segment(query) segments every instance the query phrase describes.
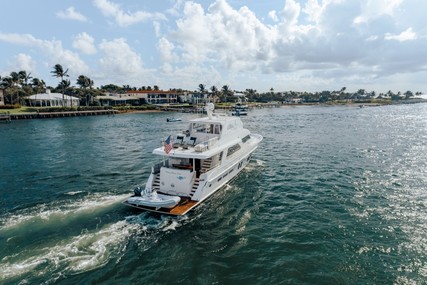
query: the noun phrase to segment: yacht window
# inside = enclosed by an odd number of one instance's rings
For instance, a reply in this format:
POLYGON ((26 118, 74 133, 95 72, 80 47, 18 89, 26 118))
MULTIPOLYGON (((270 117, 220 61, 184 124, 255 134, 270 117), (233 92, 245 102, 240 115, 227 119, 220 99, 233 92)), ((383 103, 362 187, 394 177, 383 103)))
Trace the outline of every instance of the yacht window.
POLYGON ((241 148, 239 144, 237 144, 232 146, 228 149, 227 153, 227 157, 231 155, 237 151, 241 149, 239 148, 241 148))
POLYGON ((193 123, 192 126, 192 130, 196 132, 203 133, 209 132, 210 128, 210 125, 209 124, 199 123, 193 123))
POLYGON ((250 135, 245 136, 243 139, 242 137, 242 142, 244 143, 250 139, 250 135))
POLYGON ((222 126, 217 124, 218 125, 215 125, 214 133, 217 134, 221 134, 222 126))

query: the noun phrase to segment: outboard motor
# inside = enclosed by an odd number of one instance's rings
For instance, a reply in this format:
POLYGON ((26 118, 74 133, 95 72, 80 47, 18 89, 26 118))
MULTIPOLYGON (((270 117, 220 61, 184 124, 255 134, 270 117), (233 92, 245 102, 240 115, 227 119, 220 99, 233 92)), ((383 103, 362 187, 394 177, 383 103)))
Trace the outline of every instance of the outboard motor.
POLYGON ((134 190, 135 197, 136 196, 141 196, 141 193, 142 191, 140 186, 137 186, 134 190))

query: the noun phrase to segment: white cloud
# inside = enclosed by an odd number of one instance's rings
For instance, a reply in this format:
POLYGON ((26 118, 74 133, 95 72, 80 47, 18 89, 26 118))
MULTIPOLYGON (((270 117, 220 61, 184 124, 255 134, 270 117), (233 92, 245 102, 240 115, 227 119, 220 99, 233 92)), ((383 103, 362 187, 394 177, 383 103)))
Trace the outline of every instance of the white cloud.
MULTIPOLYGON (((93 13, 93 22, 84 30, 69 21, 65 27, 68 33, 61 33, 62 29, 42 29, 50 34, 41 38, 34 34, 0 33, 3 54, 16 67, 36 68, 42 63, 47 75, 44 79, 53 79, 49 73, 53 65, 59 63, 70 70, 70 76, 83 74, 90 75, 98 84, 115 80, 120 84, 151 85, 155 82, 165 87, 196 88, 199 83, 222 86, 229 83, 234 90, 239 81, 243 88, 253 88, 263 91, 273 87, 277 91, 301 86, 300 89, 326 89, 336 84, 348 87, 367 84, 379 86, 392 80, 396 81, 402 73, 414 76, 413 81, 424 83, 427 66, 425 51, 427 47, 427 35, 424 15, 418 0, 289 0, 275 1, 185 0, 163 1, 153 4, 115 0, 93 0, 89 2, 99 13, 93 13), (98 26, 106 24, 100 18, 104 17, 115 25, 126 29, 98 26), (94 69, 90 69, 82 58, 93 64, 94 69), (67 34, 74 36, 70 45, 67 34), (151 65, 154 70, 148 70, 151 65)), ((64 8, 57 17, 78 20, 79 13, 72 7, 64 8)), ((13 24, 6 30, 14 32, 13 24)))
POLYGON ((273 10, 269 12, 268 15, 274 22, 277 22, 278 20, 277 12, 274 10, 273 10))
POLYGON ((175 62, 178 60, 178 56, 173 52, 174 48, 174 45, 165 38, 160 38, 158 43, 158 47, 161 57, 164 62, 170 63, 175 62))
POLYGON ((26 54, 20 53, 15 58, 14 70, 25 70, 27 73, 34 72, 36 68, 36 63, 32 58, 31 56, 26 54))
POLYGON ((21 46, 26 46, 33 47, 37 48, 40 52, 38 55, 44 56, 50 65, 61 64, 65 67, 70 69, 70 74, 83 74, 88 73, 89 69, 85 62, 81 60, 77 54, 70 51, 64 48, 61 41, 53 40, 49 41, 45 40, 40 40, 29 34, 4 34, 0 33, 0 41, 4 41, 10 43, 21 46))
POLYGON ((305 5, 303 9, 303 12, 306 13, 308 20, 315 23, 318 23, 321 15, 325 8, 327 1, 324 1, 322 7, 318 2, 318 0, 308 0, 305 5))
MULTIPOLYGON (((317 82, 318 86, 332 84, 332 78, 349 84, 353 80, 358 84, 365 78, 369 83, 375 78, 387 77, 391 74, 400 73, 404 70, 426 70, 427 59, 420 54, 427 44, 427 39, 417 34, 416 28, 410 28, 402 32, 401 24, 403 19, 411 19, 411 10, 404 11, 403 0, 356 1, 340 0, 308 0, 304 5, 294 0, 285 0, 283 8, 267 12, 274 25, 264 23, 248 7, 234 8, 225 0, 216 0, 206 9, 191 0, 174 7, 175 15, 182 15, 177 19, 175 28, 168 26, 169 35, 163 33, 159 42, 160 53, 165 61, 178 57, 181 70, 195 70, 195 66, 209 65, 222 74, 225 79, 225 74, 295 73, 307 79, 303 82, 317 82), (404 46, 392 44, 392 42, 417 41, 420 45, 408 45, 404 46), (187 69, 181 66, 192 66, 187 69)), ((172 66, 168 65, 167 71, 178 71, 172 66)), ((418 30, 423 28, 418 24, 418 30)))
POLYGON ((29 34, 25 34, 7 33, 0 33, 0 41, 2 41, 13 44, 27 46, 34 46, 41 45, 43 41, 40 40, 29 34))
POLYGON ((246 7, 235 10, 224 0, 218 0, 211 5, 206 14, 200 4, 189 1, 185 3, 182 18, 177 20, 177 30, 172 34, 171 38, 177 42, 176 46, 180 49, 183 61, 190 63, 200 63, 205 62, 220 63, 226 68, 230 68, 235 70, 246 69, 253 69, 258 61, 267 60, 271 51, 271 43, 275 36, 275 30, 267 27, 258 20, 253 12, 246 7))
POLYGON ((383 37, 387 40, 396 40, 400 42, 411 40, 416 40, 417 38, 417 34, 413 32, 412 28, 411 27, 397 35, 393 35, 390 33, 386 33, 385 37, 383 37))
POLYGON ((96 48, 94 44, 94 40, 91 36, 84 32, 74 37, 72 45, 75 48, 86 54, 90 54, 88 55, 94 54, 97 52, 96 48))
POLYGON ((284 22, 289 26, 295 26, 298 22, 298 18, 300 14, 301 10, 301 7, 299 3, 295 2, 295 0, 287 0, 286 2, 285 0, 285 5, 283 10, 284 18, 284 22))
POLYGON ((86 22, 87 20, 87 19, 84 15, 77 11, 75 9, 73 6, 71 6, 64 11, 60 11, 56 13, 57 17, 63 19, 75 20, 77 21, 86 22))
POLYGON ((135 52, 131 48, 123 38, 119 38, 111 41, 104 40, 99 46, 102 56, 99 61, 102 76, 109 78, 120 79, 126 81, 133 78, 139 78, 141 81, 141 74, 143 71, 143 63, 140 56, 135 52))
POLYGON ((393 16, 397 10, 404 0, 369 0, 361 2, 361 11, 360 15, 355 18, 355 23, 359 24, 361 23, 368 22, 374 20, 379 17, 386 15, 393 16))
POLYGON ((139 11, 132 13, 123 11, 119 5, 115 3, 111 2, 107 0, 94 0, 93 2, 95 6, 101 11, 104 16, 113 18, 116 23, 120 26, 124 27, 143 22, 151 20, 166 20, 166 18, 163 14, 159 13, 151 13, 144 11, 139 11))
POLYGON ((167 13, 173 16, 179 17, 180 15, 180 10, 182 9, 184 2, 184 0, 175 0, 173 6, 171 8, 167 9, 167 13))

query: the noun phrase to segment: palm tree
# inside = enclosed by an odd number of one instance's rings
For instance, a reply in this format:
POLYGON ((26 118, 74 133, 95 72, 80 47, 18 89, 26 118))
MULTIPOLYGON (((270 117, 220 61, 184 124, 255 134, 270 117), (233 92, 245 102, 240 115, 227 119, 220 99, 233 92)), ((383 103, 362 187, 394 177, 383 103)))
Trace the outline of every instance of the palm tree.
POLYGON ((93 84, 93 82, 90 78, 86 77, 88 76, 80 75, 77 80, 77 84, 81 87, 80 88, 84 90, 85 96, 86 106, 88 106, 88 101, 90 101, 90 97, 91 95, 87 92, 86 91, 87 88, 92 88, 93 84))
POLYGON ((199 84, 198 86, 201 96, 201 98, 204 98, 205 90, 206 92, 205 85, 203 84, 199 84))
POLYGON ((64 72, 62 65, 58 64, 56 64, 53 71, 51 71, 54 77, 61 78, 61 81, 59 85, 57 85, 62 87, 62 105, 64 108, 64 99, 65 85, 67 84, 63 84, 64 80, 64 77, 69 77, 68 73, 68 69, 67 68, 64 72))
POLYGON ((245 97, 246 95, 250 100, 254 101, 256 96, 257 91, 254 89, 246 89, 244 93, 245 93, 245 97))
POLYGON ((32 80, 31 73, 26 74, 28 73, 26 71, 22 70, 21 72, 20 70, 18 74, 25 85, 26 87, 28 84, 28 82, 31 78, 32 80))
POLYGON ((227 97, 229 96, 231 92, 228 85, 224 85, 222 88, 222 100, 220 100, 225 102, 227 101, 227 97))
POLYGON ((214 97, 213 101, 215 101, 212 103, 215 103, 217 94, 218 92, 218 90, 216 86, 211 86, 210 89, 212 93, 212 94, 214 97))
MULTIPOLYGON (((13 82, 11 77, 3 77, 2 80, 1 84, 1 88, 5 90, 5 99, 7 98, 6 96, 6 92, 13 88, 13 82)), ((10 92, 9 104, 12 104, 12 92, 10 92)))
POLYGON ((32 86, 35 93, 35 94, 39 94, 40 93, 44 90, 46 89, 46 85, 44 81, 37 78, 33 78, 31 83, 30 85, 32 86))
MULTIPOLYGON (((15 94, 17 98, 17 93, 18 91, 16 87, 17 87, 17 85, 21 83, 21 78, 19 74, 20 73, 15 72, 11 72, 10 75, 11 88, 12 88, 14 92, 15 90, 15 94)), ((15 103, 14 102, 12 95, 13 92, 11 92, 10 96, 11 104, 15 103)))
POLYGON ((36 93, 41 93, 46 87, 46 85, 44 81, 37 78, 33 78, 31 84, 36 93))
MULTIPOLYGON (((71 84, 70 81, 71 80, 66 79, 62 80, 58 85, 57 88, 61 89, 63 92, 62 97, 63 95, 63 108, 65 103, 64 96, 65 90, 69 88, 71 84)), ((72 106, 72 99, 71 101, 71 108, 72 106)))

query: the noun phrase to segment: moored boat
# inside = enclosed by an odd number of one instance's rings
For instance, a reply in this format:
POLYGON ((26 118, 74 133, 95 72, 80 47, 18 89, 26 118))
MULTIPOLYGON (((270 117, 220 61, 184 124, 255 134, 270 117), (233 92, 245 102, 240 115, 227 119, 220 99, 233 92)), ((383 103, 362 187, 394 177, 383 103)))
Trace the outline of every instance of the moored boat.
POLYGON ((169 122, 174 122, 183 121, 179 118, 167 118, 166 121, 169 122))
POLYGON ((232 115, 235 116, 244 116, 248 115, 248 105, 244 104, 239 100, 233 107, 232 115))
POLYGON ((207 117, 200 118, 191 120, 187 129, 178 134, 168 137, 161 147, 154 149, 153 153, 162 157, 162 161, 154 165, 143 191, 137 190, 135 195, 122 202, 126 205, 144 210, 174 215, 181 215, 185 214, 217 191, 243 170, 250 160, 252 154, 256 149, 263 138, 260 134, 251 134, 249 130, 245 129, 240 118, 213 113, 213 104, 209 104, 207 110, 207 117))

